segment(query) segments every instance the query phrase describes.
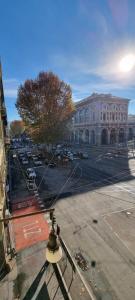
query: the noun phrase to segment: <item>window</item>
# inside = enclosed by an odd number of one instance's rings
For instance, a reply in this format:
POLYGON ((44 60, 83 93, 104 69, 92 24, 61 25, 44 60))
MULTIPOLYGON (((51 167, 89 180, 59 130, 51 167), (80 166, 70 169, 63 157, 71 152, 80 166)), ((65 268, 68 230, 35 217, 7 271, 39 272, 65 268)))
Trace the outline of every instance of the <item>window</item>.
POLYGON ((78 123, 78 113, 76 113, 74 118, 74 122, 77 123, 78 123))
POLYGON ((88 122, 89 120, 89 112, 87 107, 85 110, 85 122, 88 122))
POLYGON ((103 118, 104 122, 106 119, 106 115, 107 114, 103 113, 103 118))

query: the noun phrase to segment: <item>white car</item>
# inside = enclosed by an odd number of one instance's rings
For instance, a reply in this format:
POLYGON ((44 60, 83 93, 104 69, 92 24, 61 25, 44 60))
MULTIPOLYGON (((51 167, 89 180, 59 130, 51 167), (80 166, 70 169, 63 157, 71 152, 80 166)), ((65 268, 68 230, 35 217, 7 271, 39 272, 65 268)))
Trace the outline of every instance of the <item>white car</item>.
POLYGON ((36 177, 36 173, 34 172, 32 172, 28 174, 28 177, 31 181, 31 179, 35 179, 36 177))
POLYGON ((30 158, 31 158, 32 154, 31 152, 27 152, 27 157, 30 158))
POLYGON ((34 177, 36 177, 36 174, 34 169, 33 168, 28 168, 27 171, 28 178, 30 174, 33 174, 34 177))
POLYGON ((42 162, 37 160, 35 160, 34 163, 35 166, 41 166, 42 164, 42 162))
POLYGON ((28 160, 24 160, 26 159, 22 160, 22 164, 25 165, 27 165, 29 163, 28 160))
POLYGON ((32 156, 33 161, 37 161, 38 159, 38 157, 34 156, 32 156))
POLYGON ((30 173, 34 171, 34 169, 32 168, 28 168, 27 171, 27 173, 30 173))

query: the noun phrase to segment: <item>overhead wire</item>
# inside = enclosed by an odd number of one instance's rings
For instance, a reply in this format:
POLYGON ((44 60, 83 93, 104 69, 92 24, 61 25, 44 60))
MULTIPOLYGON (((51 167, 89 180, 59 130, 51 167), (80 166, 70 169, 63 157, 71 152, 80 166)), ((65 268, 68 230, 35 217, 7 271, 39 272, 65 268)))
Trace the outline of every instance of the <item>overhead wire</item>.
MULTIPOLYGON (((102 180, 92 182, 88 184, 82 186, 76 187, 74 187, 74 189, 78 189, 88 186, 93 186, 93 184, 96 184, 96 186, 98 182, 98 184, 108 181, 108 183, 113 184, 115 184, 115 182, 109 181, 109 180, 118 176, 118 175, 127 174, 121 178, 123 178, 131 175, 127 173, 129 172, 123 171, 121 172, 119 172, 112 176, 110 176, 102 180)), ((79 164, 76 164, 76 165, 72 171, 72 172, 60 189, 59 192, 58 192, 56 197, 51 205, 51 208, 53 204, 54 206, 54 204, 58 199, 61 193, 65 187, 67 183, 71 180, 72 176, 74 176, 74 173, 77 168, 79 164)), ((44 173, 38 186, 37 187, 38 190, 42 182, 44 177, 47 173, 49 165, 48 164, 47 168, 44 173)), ((126 200, 121 199, 122 200, 129 203, 133 203, 134 204, 133 202, 126 200)), ((53 159, 55 155, 55 153, 51 159, 50 160, 49 162, 50 164, 53 159)), ((23 177, 24 175, 26 178, 25 172, 24 174, 22 167, 21 169, 23 173, 23 177)), ((74 185, 78 182, 80 178, 78 179, 77 180, 74 185)), ((118 182, 119 179, 114 179, 118 182)), ((81 171, 81 176, 82 174, 82 169, 81 171)), ((128 191, 127 191, 128 193, 130 192, 128 191)), ((134 170, 133 168, 132 171, 134 170)), ((121 198, 117 198, 119 199, 121 198)), ((27 181, 27 178, 26 179, 27 181)))

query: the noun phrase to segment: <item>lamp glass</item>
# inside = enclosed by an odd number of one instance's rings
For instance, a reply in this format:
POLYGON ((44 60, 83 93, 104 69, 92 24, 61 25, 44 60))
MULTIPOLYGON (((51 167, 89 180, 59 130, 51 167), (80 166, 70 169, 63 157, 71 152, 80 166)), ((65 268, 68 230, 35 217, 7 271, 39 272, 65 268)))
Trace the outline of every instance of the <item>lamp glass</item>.
POLYGON ((54 252, 50 251, 47 247, 46 250, 46 257, 47 261, 51 263, 55 263, 59 262, 62 257, 62 250, 60 246, 57 251, 56 249, 54 252))

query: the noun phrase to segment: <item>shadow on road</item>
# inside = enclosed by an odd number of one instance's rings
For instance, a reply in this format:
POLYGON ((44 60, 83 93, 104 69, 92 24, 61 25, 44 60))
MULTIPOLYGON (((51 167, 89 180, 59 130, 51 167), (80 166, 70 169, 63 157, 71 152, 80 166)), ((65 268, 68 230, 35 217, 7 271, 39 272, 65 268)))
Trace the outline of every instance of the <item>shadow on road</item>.
POLYGON ((50 300, 50 299, 47 288, 47 287, 45 282, 42 286, 42 287, 36 299, 37 300, 50 300))
MULTIPOLYGON (((42 267, 40 271, 33 282, 26 294, 24 298, 22 299, 25 300, 31 300, 33 297, 36 291, 42 277, 44 273, 48 267, 49 263, 46 261, 42 267)), ((43 290, 44 292, 44 299, 49 299, 49 297, 46 285, 44 284, 41 289, 40 293, 41 293, 42 296, 43 294, 43 290)), ((43 298, 39 298, 39 295, 37 299, 41 299, 43 298)))

